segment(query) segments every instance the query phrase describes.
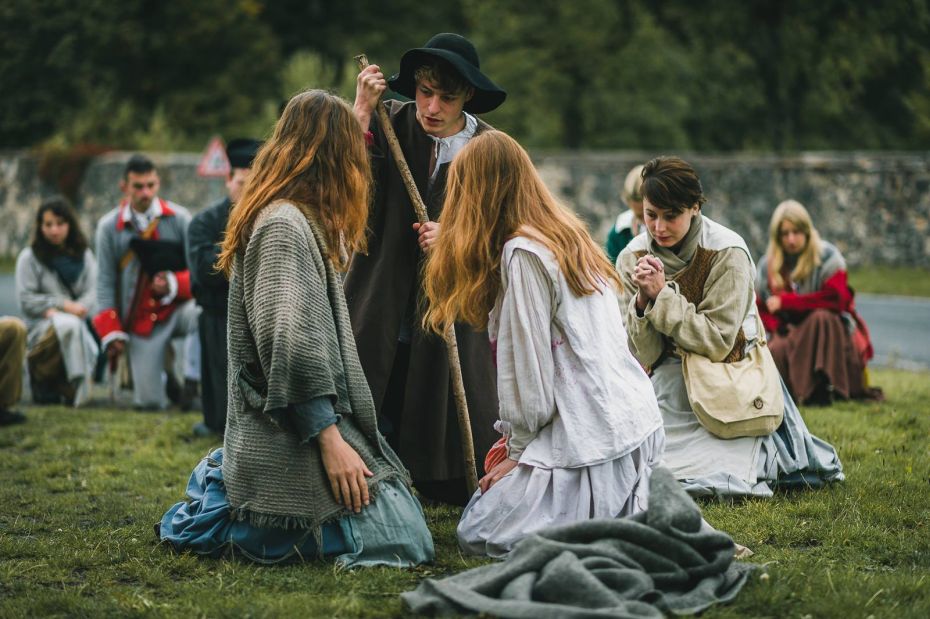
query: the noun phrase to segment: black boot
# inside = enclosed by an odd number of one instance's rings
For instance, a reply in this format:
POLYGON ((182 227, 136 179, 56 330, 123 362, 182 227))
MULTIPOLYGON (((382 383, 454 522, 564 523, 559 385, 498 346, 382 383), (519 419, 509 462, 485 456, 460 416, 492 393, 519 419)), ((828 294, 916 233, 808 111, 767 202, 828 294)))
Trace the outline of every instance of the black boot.
POLYGON ((184 386, 181 395, 179 405, 182 411, 188 411, 202 408, 198 397, 199 387, 199 382, 192 379, 185 379, 184 386))
POLYGON ((166 394, 170 402, 175 405, 180 405, 183 390, 179 382, 173 372, 167 372, 166 390, 166 394))
POLYGON ((3 408, 0 411, 0 426, 11 425, 26 422, 26 416, 17 411, 13 411, 3 408))

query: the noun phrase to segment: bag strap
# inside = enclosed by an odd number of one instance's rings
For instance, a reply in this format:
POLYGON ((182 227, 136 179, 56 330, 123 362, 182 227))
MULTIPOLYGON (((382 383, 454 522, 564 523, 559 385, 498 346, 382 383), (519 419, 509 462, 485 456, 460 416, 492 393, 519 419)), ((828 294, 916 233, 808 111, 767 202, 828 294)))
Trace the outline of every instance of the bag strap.
MULTIPOLYGON (((161 216, 156 216, 152 220, 142 232, 140 236, 143 240, 149 240, 154 233, 158 225, 161 216)), ((126 251, 120 259, 119 264, 119 270, 122 271, 126 268, 134 256, 134 253, 132 249, 127 249, 126 251)))
MULTIPOLYGON (((757 336, 754 345, 763 347, 767 346, 766 332, 758 311, 756 311, 755 320, 756 318, 757 336)), ((686 355, 697 354, 686 351, 675 341, 674 348, 676 353, 680 358, 684 359, 686 355)))
POLYGON ((766 332, 759 313, 757 308, 756 315, 757 336, 756 343, 757 346, 767 346, 766 332))

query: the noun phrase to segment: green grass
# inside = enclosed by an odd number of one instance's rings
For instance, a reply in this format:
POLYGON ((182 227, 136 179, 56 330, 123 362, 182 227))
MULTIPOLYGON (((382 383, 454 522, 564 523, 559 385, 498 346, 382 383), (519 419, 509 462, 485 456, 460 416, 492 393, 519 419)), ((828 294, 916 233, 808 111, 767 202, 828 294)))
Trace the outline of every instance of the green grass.
POLYGON ((915 267, 898 267, 877 266, 853 268, 849 273, 849 283, 858 292, 876 294, 899 295, 921 297, 930 297, 930 269, 915 267))
MULTIPOLYGON (((851 269, 849 275, 850 285, 858 292, 874 294, 883 294, 925 297, 930 297, 930 270, 913 267, 862 267, 851 269)), ((0 273, 13 273, 15 269, 15 257, 0 256, 0 273)))
MULTIPOLYGON (((873 294, 881 294, 926 297, 930 297, 930 270, 925 268, 876 266, 854 268, 850 270, 849 277, 850 285, 858 292, 873 294)), ((16 257, 6 256, 0 256, 0 273, 14 273, 16 257)))
MULTIPOLYGON (((439 553, 436 565, 403 571, 380 568, 348 572, 320 562, 264 568, 240 561, 220 561, 175 554, 155 542, 151 526, 171 504, 181 499, 188 474, 215 441, 189 438, 189 429, 198 416, 173 412, 152 414, 102 409, 71 410, 52 407, 28 409, 29 423, 0 429, 0 617, 41 616, 294 616, 385 617, 406 615, 397 596, 427 576, 442 576, 483 563, 460 555, 453 540, 457 511, 447 508, 426 510, 439 553)), ((756 575, 731 605, 710 609, 704 617, 930 617, 930 373, 874 371, 873 381, 884 387, 889 400, 880 404, 847 403, 803 412, 813 432, 836 445, 845 466, 848 481, 825 490, 777 494, 773 499, 703 504, 707 520, 756 552, 750 560, 767 566, 767 576, 756 575)))

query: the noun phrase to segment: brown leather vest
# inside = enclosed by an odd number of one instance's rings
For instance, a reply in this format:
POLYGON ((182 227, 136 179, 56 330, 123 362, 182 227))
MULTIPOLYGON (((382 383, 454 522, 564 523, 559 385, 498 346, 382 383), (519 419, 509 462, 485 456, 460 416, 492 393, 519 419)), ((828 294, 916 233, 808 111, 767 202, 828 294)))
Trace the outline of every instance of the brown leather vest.
MULTIPOLYGON (((668 280, 677 282, 681 294, 691 303, 697 307, 703 300, 706 282, 713 264, 717 251, 698 246, 694 256, 689 264, 677 274, 668 280)), ((723 361, 729 363, 742 360, 747 341, 741 326, 740 327, 733 347, 723 361)), ((666 347, 656 366, 667 356, 675 351, 676 347, 671 338, 665 337, 665 343, 666 347)), ((639 259, 648 253, 644 251, 638 251, 634 253, 639 259)))

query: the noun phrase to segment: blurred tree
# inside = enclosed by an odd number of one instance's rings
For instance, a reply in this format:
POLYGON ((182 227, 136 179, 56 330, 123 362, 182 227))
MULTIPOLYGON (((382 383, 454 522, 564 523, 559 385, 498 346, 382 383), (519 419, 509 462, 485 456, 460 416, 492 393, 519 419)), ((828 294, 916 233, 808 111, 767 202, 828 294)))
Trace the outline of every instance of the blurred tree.
POLYGON ((528 146, 555 148, 634 148, 666 146, 688 147, 688 140, 682 126, 689 105, 681 82, 687 82, 692 74, 687 51, 660 29, 639 2, 605 2, 601 0, 578 0, 568 3, 557 0, 520 0, 499 4, 473 0, 465 0, 466 12, 471 18, 488 73, 510 93, 508 102, 487 118, 490 122, 521 137, 528 146))
POLYGON ((323 72, 331 76, 332 83, 318 85, 324 87, 333 87, 344 84, 347 70, 354 80, 357 70, 354 64, 347 63, 357 54, 365 52, 372 63, 381 63, 388 73, 397 70, 403 50, 423 45, 433 34, 447 31, 462 32, 464 24, 460 0, 433 3, 426 9, 422 2, 411 0, 342 0, 335 2, 328 0, 278 0, 265 3, 261 12, 262 19, 272 28, 285 54, 289 55, 300 50, 308 50, 317 54, 325 67, 323 72))
POLYGON ((304 87, 332 88, 351 100, 356 71, 351 57, 363 51, 389 75, 398 69, 401 54, 441 31, 459 32, 473 39, 480 51, 485 72, 509 92, 508 102, 486 119, 534 148, 614 148, 664 150, 926 149, 930 133, 930 0, 888 0, 879 4, 838 0, 717 0, 713 3, 677 0, 451 0, 426 7, 413 0, 179 0, 174 2, 85 0, 3 0, 0 11, 0 146, 21 147, 43 142, 63 147, 88 141, 125 148, 198 149, 210 133, 266 135, 282 100, 304 87))
POLYGON ((930 3, 926 0, 902 0, 879 3, 849 2, 845 0, 721 0, 709 6, 684 0, 666 0, 652 6, 659 22, 690 49, 702 69, 701 81, 712 89, 713 97, 692 96, 694 113, 688 124, 696 146, 703 149, 764 148, 783 150, 839 148, 925 148, 927 133, 914 130, 922 124, 916 103, 930 95, 930 75, 926 72, 930 51, 930 3))
POLYGON ((270 29, 257 18, 260 7, 254 3, 220 0, 168 3, 145 0, 67 2, 63 0, 9 0, 0 7, 0 90, 5 94, 0 102, 0 144, 20 145, 38 142, 61 130, 66 141, 92 140, 131 148, 133 140, 150 126, 157 110, 163 115, 163 127, 194 146, 210 133, 230 130, 260 108, 263 98, 275 92, 280 64, 280 51, 270 29))

